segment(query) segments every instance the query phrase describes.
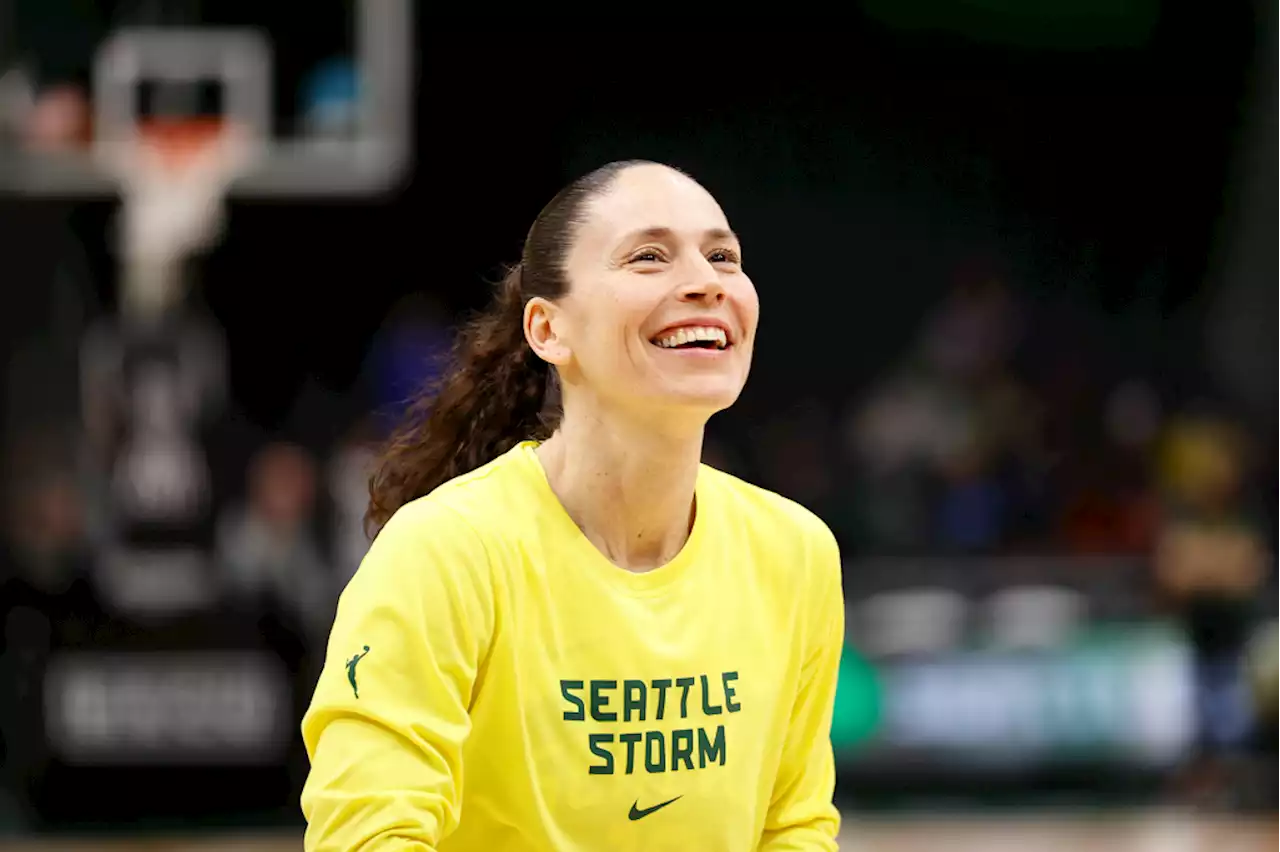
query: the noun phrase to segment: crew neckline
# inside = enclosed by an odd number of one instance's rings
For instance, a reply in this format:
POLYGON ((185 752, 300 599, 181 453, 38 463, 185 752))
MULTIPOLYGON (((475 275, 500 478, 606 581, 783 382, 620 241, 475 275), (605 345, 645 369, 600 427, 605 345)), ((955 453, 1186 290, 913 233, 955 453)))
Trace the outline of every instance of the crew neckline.
POLYGON ((549 513, 551 520, 582 555, 582 561, 589 567, 589 571, 610 586, 635 594, 655 594, 668 589, 689 573, 703 547, 707 528, 710 522, 710 508, 701 467, 695 483, 695 516, 690 533, 683 546, 671 560, 662 565, 643 572, 630 571, 613 562, 593 544, 568 513, 551 486, 546 471, 536 453, 540 442, 531 440, 520 443, 517 448, 521 460, 534 474, 538 489, 551 507, 549 513))

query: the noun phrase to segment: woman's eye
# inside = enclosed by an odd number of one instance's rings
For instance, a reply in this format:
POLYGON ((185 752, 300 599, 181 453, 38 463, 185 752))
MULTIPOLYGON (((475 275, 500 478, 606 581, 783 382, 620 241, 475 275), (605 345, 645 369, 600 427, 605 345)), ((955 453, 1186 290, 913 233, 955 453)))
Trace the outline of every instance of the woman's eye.
POLYGON ((739 263, 739 256, 733 251, 726 249, 720 249, 712 252, 707 258, 713 263, 739 263))

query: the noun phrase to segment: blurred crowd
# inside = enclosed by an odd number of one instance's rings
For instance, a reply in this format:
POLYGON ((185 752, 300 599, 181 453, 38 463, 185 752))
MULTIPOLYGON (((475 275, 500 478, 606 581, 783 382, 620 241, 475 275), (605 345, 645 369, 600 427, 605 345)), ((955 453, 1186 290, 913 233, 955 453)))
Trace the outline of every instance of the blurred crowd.
POLYGON ((257 430, 246 440, 228 387, 226 355, 216 325, 205 317, 189 316, 166 328, 135 328, 108 317, 93 325, 83 341, 79 418, 69 423, 40 422, 15 436, 6 449, 3 552, 4 604, 21 599, 15 588, 34 595, 94 594, 108 611, 117 606, 123 612, 198 610, 216 603, 269 601, 295 615, 309 642, 323 644, 336 597, 369 546, 362 522, 374 451, 396 408, 408 399, 449 341, 436 315, 410 306, 399 309, 370 350, 364 398, 377 400, 372 414, 354 420, 336 445, 324 448, 257 430), (135 565, 159 559, 164 570, 134 575, 135 565))
MULTIPOLYGON (((849 555, 1161 555, 1160 565, 1181 564, 1175 554, 1195 546, 1181 533, 1190 525, 1231 532, 1201 547, 1230 549, 1234 557, 1213 556, 1215 578, 1231 585, 1261 583, 1275 533, 1274 455, 1262 428, 1194 396, 1161 394, 1171 383, 1137 373, 1099 353, 1086 321, 1029 309, 1000 276, 973 273, 963 279, 905 347, 896 365, 857 397, 792 400, 769 422, 734 440, 709 439, 706 459, 815 508, 837 532, 849 555)), ((305 577, 325 577, 325 593, 300 606, 316 610, 351 573, 367 545, 360 523, 372 451, 399 406, 435 375, 447 351, 450 331, 440 308, 417 295, 397 305, 370 348, 358 395, 371 403, 371 414, 353 419, 338 445, 326 447, 264 440, 244 454, 243 474, 228 478, 218 470, 216 423, 229 415, 226 363, 215 324, 191 320, 162 339, 137 341, 105 321, 85 336, 79 423, 43 424, 10 442, 7 517, 12 541, 83 536, 95 552, 116 547, 122 528, 157 526, 159 536, 210 535, 233 587, 261 591, 305 577), (156 359, 143 350, 156 346, 173 350, 156 359)), ((1161 569, 1158 576, 1170 591, 1196 581, 1183 572, 1161 569)))
MULTIPOLYGON (((1151 560, 1150 611, 1179 619, 1196 649, 1207 746, 1233 747, 1250 739, 1252 712, 1241 686, 1246 646, 1274 596, 1274 464, 1260 447, 1255 425, 1225 412, 1161 396, 1168 384, 1108 363, 1080 319, 1028 305, 1009 282, 985 270, 965 275, 906 345, 896 366, 858 398, 802 400, 736 443, 712 438, 706 458, 815 508, 835 529, 850 560, 871 556, 1127 555, 1151 560)), ((398 305, 371 344, 357 394, 370 403, 331 447, 267 436, 232 454, 219 447, 219 425, 236 420, 217 324, 194 313, 168 327, 133 327, 107 315, 81 338, 80 398, 74 419, 19 433, 6 449, 3 549, 0 553, 5 675, 6 718, 28 719, 38 731, 40 663, 57 649, 105 647, 178 618, 213 611, 256 614, 259 634, 290 662, 302 703, 314 679, 338 595, 368 547, 362 523, 375 447, 400 404, 437 373, 449 343, 448 321, 432 301, 419 294, 398 305)), ((19 753, 37 747, 20 736, 5 738, 6 767, 22 778, 39 757, 19 753)))
MULTIPOLYGON (((429 304, 413 297, 396 309, 370 348, 359 397, 371 401, 372 414, 352 419, 331 447, 247 424, 229 382, 227 353, 219 325, 195 309, 156 325, 131 322, 109 313, 29 338, 9 361, 9 430, 4 448, 0 550, 0 668, 0 826, 38 824, 63 808, 84 808, 85 800, 69 801, 60 767, 83 762, 83 756, 58 752, 50 726, 58 719, 59 698, 50 692, 49 665, 68 652, 148 651, 163 654, 240 649, 266 653, 287 667, 292 695, 283 716, 295 783, 306 768, 292 733, 318 673, 338 595, 369 547, 363 523, 375 443, 422 376, 421 369, 448 342, 446 329, 429 304), (79 357, 67 358, 65 330, 77 326, 79 357)), ((70 711, 89 721, 81 735, 121 740, 107 706, 82 698, 70 711)))
POLYGON ((1105 570, 1106 557, 1127 557, 1149 567, 1139 593, 1147 615, 1179 625, 1193 657, 1197 757, 1176 784, 1191 800, 1212 799, 1254 784, 1223 768, 1222 755, 1257 746, 1275 749, 1274 660, 1276 514, 1274 420, 1215 392, 1215 383, 1190 375, 1157 375, 1141 370, 1140 360, 1098 331, 1099 309, 1071 311, 1058 304, 1035 304, 990 265, 962 266, 951 292, 905 343, 896 365, 862 394, 848 400, 806 399, 759 430, 743 453, 713 443, 714 459, 814 508, 833 526, 848 557, 953 557, 959 574, 965 557, 1019 558, 1020 582, 1036 584, 1036 556, 1077 557, 1080 572, 1105 570))
POLYGON ((958 274, 959 283, 905 344, 896 364, 863 393, 851 399, 809 399, 778 409, 776 419, 752 435, 748 447, 711 444, 711 457, 813 507, 836 528, 848 550, 860 554, 1007 554, 1140 555, 1151 553, 1167 524, 1188 514, 1238 526, 1260 551, 1269 551, 1274 533, 1274 449, 1266 439, 1266 422, 1251 421, 1212 397, 1187 393, 1177 377, 1147 375, 1122 354, 1109 354, 1088 316, 1026 303, 1004 277, 979 269, 958 274))

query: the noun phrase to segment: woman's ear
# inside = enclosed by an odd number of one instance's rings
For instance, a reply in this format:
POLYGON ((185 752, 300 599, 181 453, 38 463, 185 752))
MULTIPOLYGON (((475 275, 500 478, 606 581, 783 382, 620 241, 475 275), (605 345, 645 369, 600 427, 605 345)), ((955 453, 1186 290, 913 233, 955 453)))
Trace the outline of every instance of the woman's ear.
POLYGON ((541 297, 533 297, 525 305, 523 319, 525 337, 532 350, 543 360, 550 364, 559 366, 568 362, 572 354, 566 335, 566 318, 561 307, 553 302, 541 297))

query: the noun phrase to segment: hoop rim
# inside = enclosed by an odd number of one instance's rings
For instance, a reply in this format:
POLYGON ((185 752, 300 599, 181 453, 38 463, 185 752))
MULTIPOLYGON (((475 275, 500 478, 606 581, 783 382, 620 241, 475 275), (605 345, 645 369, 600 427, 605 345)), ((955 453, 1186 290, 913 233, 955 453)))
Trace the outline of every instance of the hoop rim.
POLYGON ((201 154, 209 151, 225 141, 233 128, 233 123, 220 116, 195 116, 189 117, 139 119, 135 124, 135 144, 149 154, 154 155, 156 166, 170 175, 186 170, 201 154))

